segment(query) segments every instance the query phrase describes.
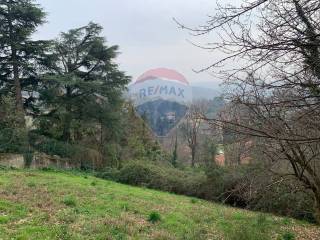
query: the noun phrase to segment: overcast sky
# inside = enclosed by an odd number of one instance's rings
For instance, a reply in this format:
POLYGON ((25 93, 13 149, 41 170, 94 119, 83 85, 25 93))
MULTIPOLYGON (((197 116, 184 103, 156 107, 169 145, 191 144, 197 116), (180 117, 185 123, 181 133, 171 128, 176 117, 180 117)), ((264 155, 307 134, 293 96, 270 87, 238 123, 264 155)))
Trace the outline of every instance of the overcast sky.
POLYGON ((41 5, 48 14, 46 24, 40 28, 36 35, 36 38, 49 39, 55 38, 61 31, 66 31, 70 29, 85 25, 91 21, 101 24, 104 28, 104 34, 109 44, 116 44, 120 46, 121 55, 117 59, 121 69, 126 71, 134 80, 145 71, 152 68, 163 67, 174 69, 182 73, 194 85, 203 85, 203 81, 213 86, 219 84, 218 80, 206 73, 197 74, 193 72, 193 69, 200 69, 207 66, 214 61, 217 57, 211 53, 193 46, 186 39, 198 42, 202 39, 193 38, 187 31, 179 29, 172 19, 175 18, 187 25, 192 26, 196 26, 202 24, 206 21, 208 15, 214 13, 215 5, 216 1, 212 0, 38 0, 37 2, 41 5))

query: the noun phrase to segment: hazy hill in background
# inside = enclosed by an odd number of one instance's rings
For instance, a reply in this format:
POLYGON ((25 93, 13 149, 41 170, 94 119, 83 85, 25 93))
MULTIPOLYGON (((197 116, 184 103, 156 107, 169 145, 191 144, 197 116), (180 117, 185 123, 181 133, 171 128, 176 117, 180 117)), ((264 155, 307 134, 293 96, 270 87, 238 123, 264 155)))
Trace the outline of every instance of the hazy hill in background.
POLYGON ((194 100, 200 100, 204 99, 207 100, 211 100, 221 95, 221 91, 220 87, 212 88, 197 86, 192 86, 193 101, 194 100))

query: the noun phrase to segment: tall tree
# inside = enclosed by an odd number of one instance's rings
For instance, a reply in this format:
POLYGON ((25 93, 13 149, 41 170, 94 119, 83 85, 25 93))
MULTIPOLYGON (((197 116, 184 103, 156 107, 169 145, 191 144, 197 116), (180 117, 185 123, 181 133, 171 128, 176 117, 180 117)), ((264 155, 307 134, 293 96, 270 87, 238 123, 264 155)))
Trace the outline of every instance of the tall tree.
POLYGON ((191 166, 194 167, 196 162, 196 156, 198 148, 199 140, 198 142, 199 133, 202 121, 202 116, 205 114, 206 110, 206 105, 204 101, 200 101, 193 103, 189 108, 188 112, 183 123, 180 125, 180 129, 183 137, 187 142, 189 149, 190 147, 191 153, 191 166))
POLYGON ((36 84, 36 69, 35 65, 41 60, 43 48, 46 44, 44 41, 32 41, 31 36, 36 30, 36 28, 44 22, 45 14, 41 8, 31 0, 1 0, 0 3, 0 83, 0 90, 12 91, 15 96, 16 111, 20 115, 21 121, 23 120, 24 108, 23 91, 31 90, 27 88, 35 84, 36 84))
POLYGON ((130 78, 120 71, 114 60, 117 56, 118 46, 107 47, 105 39, 101 35, 102 27, 94 23, 90 23, 86 26, 77 28, 61 34, 59 39, 55 41, 52 51, 53 53, 48 60, 50 67, 50 72, 43 77, 44 83, 40 92, 40 99, 43 109, 46 109, 40 120, 41 125, 44 132, 64 141, 71 142, 75 139, 76 131, 79 126, 77 124, 87 122, 104 123, 104 127, 110 126, 115 113, 120 107, 119 103, 121 100, 122 92, 130 78), (56 129, 54 135, 51 129, 56 129))
POLYGON ((261 153, 270 160, 272 170, 283 177, 294 177, 309 190, 313 193, 315 202, 315 216, 320 224, 320 132, 319 128, 320 86, 320 0, 252 0, 244 2, 238 6, 229 5, 227 6, 219 5, 217 13, 211 17, 207 25, 193 30, 200 35, 215 31, 219 32, 220 40, 210 44, 209 48, 215 51, 223 51, 225 55, 220 59, 207 68, 223 74, 222 76, 231 87, 230 97, 233 108, 234 118, 212 119, 213 124, 220 125, 237 133, 251 137, 261 146, 261 153), (230 68, 220 68, 229 64, 230 68))

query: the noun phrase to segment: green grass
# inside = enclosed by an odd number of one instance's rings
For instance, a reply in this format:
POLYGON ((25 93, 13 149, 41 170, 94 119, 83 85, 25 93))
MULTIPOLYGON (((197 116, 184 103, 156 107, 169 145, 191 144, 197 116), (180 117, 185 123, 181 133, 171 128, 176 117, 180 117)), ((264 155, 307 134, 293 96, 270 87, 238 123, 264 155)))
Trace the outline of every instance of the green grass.
POLYGON ((0 170, 0 239, 6 240, 13 239, 21 240, 28 239, 83 239, 87 240, 118 239, 160 239, 192 239, 196 240, 207 239, 245 240, 284 239, 320 239, 320 229, 316 226, 291 219, 237 209, 192 198, 140 188, 128 186, 95 178, 91 176, 79 173, 57 172, 0 170))

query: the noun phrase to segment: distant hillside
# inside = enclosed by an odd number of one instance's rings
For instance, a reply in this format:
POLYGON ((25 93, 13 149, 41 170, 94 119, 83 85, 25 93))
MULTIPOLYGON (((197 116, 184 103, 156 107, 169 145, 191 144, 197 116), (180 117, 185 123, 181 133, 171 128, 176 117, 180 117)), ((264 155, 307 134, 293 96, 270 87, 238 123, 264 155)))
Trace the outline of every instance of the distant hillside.
POLYGON ((221 92, 219 90, 210 88, 196 86, 192 86, 193 101, 194 100, 199 100, 203 99, 207 100, 211 100, 221 95, 221 92))
POLYGON ((128 186, 98 179, 83 173, 74 173, 27 171, 0 170, 0 239, 58 239, 82 240, 123 239, 173 240, 177 239, 198 240, 207 239, 236 240, 243 239, 250 240, 285 239, 295 239, 304 240, 319 239, 320 231, 318 227, 290 219, 232 208, 192 198, 167 193, 128 186))

